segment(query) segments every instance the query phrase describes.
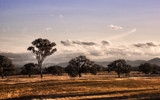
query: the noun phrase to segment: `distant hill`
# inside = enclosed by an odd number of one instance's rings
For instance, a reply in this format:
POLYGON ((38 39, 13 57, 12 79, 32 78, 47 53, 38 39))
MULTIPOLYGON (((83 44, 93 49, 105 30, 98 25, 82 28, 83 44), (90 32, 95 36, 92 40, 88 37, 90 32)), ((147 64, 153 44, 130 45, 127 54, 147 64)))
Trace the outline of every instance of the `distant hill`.
MULTIPOLYGON (((137 66, 141 64, 142 63, 147 62, 144 60, 137 60, 133 61, 127 60, 126 62, 132 66, 135 67, 133 66, 137 66)), ((94 62, 96 63, 103 66, 107 66, 108 64, 112 62, 113 61, 105 61, 101 62, 94 62)))
POLYGON ((64 62, 62 63, 56 64, 62 67, 66 67, 68 64, 68 62, 64 62))
POLYGON ((99 62, 101 61, 97 62, 99 61, 95 61, 95 63, 101 65, 105 67, 107 67, 108 64, 112 62, 113 61, 107 61, 99 62))
POLYGON ((52 63, 48 63, 44 64, 44 67, 55 66, 53 65, 58 65, 62 67, 66 67, 68 64, 68 62, 63 62, 58 64, 52 63))
MULTIPOLYGON (((10 58, 11 60, 12 58, 13 64, 16 66, 14 67, 20 68, 25 64, 31 62, 35 63, 37 62, 35 58, 32 57, 34 56, 29 53, 20 54, 6 53, 0 53, 0 55, 4 55, 10 58)), ((143 60, 137 60, 131 61, 132 60, 127 60, 125 61, 133 67, 139 66, 140 64, 144 63, 148 63, 155 64, 160 66, 160 58, 154 58, 147 61, 143 60)), ((66 67, 68 64, 68 62, 62 62, 58 64, 52 63, 48 63, 44 64, 44 67, 52 66, 54 65, 58 65, 64 67, 66 67)), ((112 62, 113 61, 94 61, 95 63, 101 65, 105 67, 107 67, 108 64, 112 62)))
POLYGON ((148 63, 160 65, 160 58, 154 58, 152 59, 147 61, 148 63))
POLYGON ((127 60, 126 62, 133 67, 135 66, 139 66, 141 64, 147 62, 144 60, 137 60, 133 61, 127 60))
MULTIPOLYGON (((143 60, 137 60, 133 61, 127 60, 125 61, 133 67, 138 66, 143 63, 148 63, 155 64, 160 66, 160 58, 154 58, 152 59, 147 61, 143 60)), ((107 66, 108 64, 112 62, 113 61, 105 61, 101 62, 94 62, 96 63, 103 66, 107 66)))

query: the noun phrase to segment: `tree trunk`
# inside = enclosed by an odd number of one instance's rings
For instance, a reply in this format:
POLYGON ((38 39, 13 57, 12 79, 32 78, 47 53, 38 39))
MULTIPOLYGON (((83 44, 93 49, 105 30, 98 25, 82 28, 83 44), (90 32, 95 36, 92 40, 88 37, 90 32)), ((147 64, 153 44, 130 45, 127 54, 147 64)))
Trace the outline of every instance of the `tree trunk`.
POLYGON ((79 77, 81 77, 81 71, 79 71, 79 77))
POLYGON ((2 69, 0 69, 2 73, 1 77, 3 80, 4 76, 3 71, 3 67, 0 68, 2 69))
POLYGON ((43 78, 43 74, 41 70, 41 78, 43 78))
POLYGON ((118 74, 118 78, 120 78, 120 74, 118 74))
POLYGON ((1 77, 3 80, 4 77, 3 72, 1 77))
POLYGON ((29 79, 31 76, 31 74, 29 74, 29 79))
POLYGON ((42 61, 39 61, 38 64, 40 68, 41 78, 43 78, 42 65, 42 61))
POLYGON ((42 63, 40 63, 39 66, 40 68, 41 78, 43 78, 42 66, 42 63))

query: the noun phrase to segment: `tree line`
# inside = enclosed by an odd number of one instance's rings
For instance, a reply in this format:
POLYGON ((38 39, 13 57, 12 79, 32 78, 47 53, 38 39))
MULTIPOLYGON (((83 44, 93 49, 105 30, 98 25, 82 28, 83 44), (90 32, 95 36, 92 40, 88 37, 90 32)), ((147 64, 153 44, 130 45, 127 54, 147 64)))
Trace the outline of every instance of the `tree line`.
MULTIPOLYGON (((52 47, 56 46, 56 43, 52 42, 51 42, 47 39, 37 38, 39 39, 35 39, 32 43, 32 46, 29 46, 27 50, 32 51, 35 55, 37 60, 37 64, 32 63, 28 63, 23 66, 21 71, 20 74, 28 75, 30 78, 32 74, 40 74, 42 79, 43 75, 43 73, 48 74, 57 75, 61 75, 66 72, 71 77, 78 77, 76 76, 82 77, 82 73, 91 73, 95 75, 100 71, 107 71, 109 72, 114 71, 117 73, 118 77, 123 74, 127 77, 128 77, 132 69, 131 65, 127 64, 125 60, 123 59, 119 59, 114 61, 107 65, 109 67, 104 67, 95 63, 86 57, 81 55, 72 59, 68 62, 68 65, 64 68, 60 66, 56 65, 47 67, 44 69, 42 67, 43 61, 44 61, 46 57, 52 55, 55 51, 56 53, 57 49, 52 47)), ((15 71, 14 66, 12 62, 12 60, 7 57, 0 55, 0 74, 3 79, 5 77, 3 76, 13 75, 15 71)), ((160 68, 158 65, 147 63, 143 63, 145 64, 140 64, 138 67, 138 71, 142 72, 146 74, 159 74, 160 68)))

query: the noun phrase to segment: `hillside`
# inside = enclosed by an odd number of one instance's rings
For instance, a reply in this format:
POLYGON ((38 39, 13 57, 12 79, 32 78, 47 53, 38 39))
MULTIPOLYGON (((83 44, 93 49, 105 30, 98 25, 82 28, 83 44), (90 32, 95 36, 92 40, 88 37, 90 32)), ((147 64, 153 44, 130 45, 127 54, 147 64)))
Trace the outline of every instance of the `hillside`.
MULTIPOLYGON (((126 60, 127 63, 134 67, 134 66, 138 66, 143 63, 148 63, 155 64, 160 66, 160 58, 154 58, 147 61, 143 60, 136 60, 132 61, 130 60, 126 60)), ((101 62, 94 62, 96 63, 103 66, 107 66, 110 62, 111 64, 111 61, 105 61, 101 62)))
POLYGON ((147 61, 148 63, 160 65, 160 58, 154 58, 152 59, 147 61))

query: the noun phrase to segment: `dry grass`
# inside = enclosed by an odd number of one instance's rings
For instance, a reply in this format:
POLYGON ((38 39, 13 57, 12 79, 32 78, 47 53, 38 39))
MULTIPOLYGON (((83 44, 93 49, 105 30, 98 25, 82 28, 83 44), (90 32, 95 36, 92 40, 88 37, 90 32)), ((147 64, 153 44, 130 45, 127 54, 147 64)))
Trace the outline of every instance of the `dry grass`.
POLYGON ((115 78, 118 76, 114 74, 116 73, 109 73, 111 74, 103 73, 99 73, 98 75, 94 75, 86 74, 88 75, 83 75, 82 78, 71 78, 66 75, 60 76, 44 75, 44 77, 42 80, 39 76, 35 75, 31 78, 27 78, 27 77, 22 75, 18 76, 7 77, 9 78, 7 79, 0 79, 0 99, 7 99, 12 98, 13 100, 18 99, 18 100, 29 99, 48 99, 67 100, 67 99, 74 100, 89 100, 96 99, 94 100, 114 99, 112 98, 121 99, 136 98, 140 99, 147 98, 151 99, 151 97, 156 98, 160 98, 157 94, 160 94, 160 77, 151 76, 145 77, 145 75, 132 73, 131 77, 127 78, 123 77, 124 78, 115 78), (142 77, 138 77, 135 75, 138 75, 142 77))

